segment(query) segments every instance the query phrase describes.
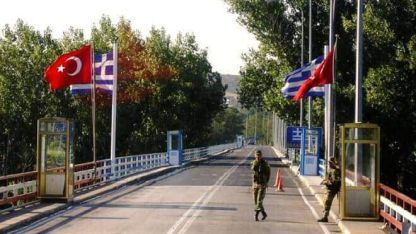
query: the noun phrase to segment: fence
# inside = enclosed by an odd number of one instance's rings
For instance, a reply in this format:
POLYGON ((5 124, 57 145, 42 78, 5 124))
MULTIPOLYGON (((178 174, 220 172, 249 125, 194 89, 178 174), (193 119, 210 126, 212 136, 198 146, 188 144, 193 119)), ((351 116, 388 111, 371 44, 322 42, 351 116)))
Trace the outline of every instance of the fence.
MULTIPOLYGON (((142 171, 168 165, 167 157, 165 152, 158 153, 135 155, 116 158, 113 166, 110 159, 96 161, 96 167, 93 162, 74 165, 74 188, 76 191, 86 187, 100 183, 104 183, 112 180, 117 179, 142 171), (114 166, 113 175, 111 172, 114 166)), ((4 211, 36 201, 37 197, 37 171, 28 172, 4 176, 0 177, 0 211, 4 211)), ((190 161, 218 153, 225 150, 236 148, 236 142, 230 144, 218 145, 214 146, 190 149, 184 149, 184 161, 190 161)))
POLYGON ((409 233, 416 234, 416 201, 410 198, 405 195, 398 192, 387 186, 380 183, 379 185, 380 203, 381 204, 380 211, 380 215, 384 220, 391 228, 400 233, 409 233))
POLYGON ((286 135, 287 123, 283 120, 278 117, 277 114, 273 113, 272 126, 272 132, 273 146, 282 152, 286 152, 287 148, 286 141, 286 135))

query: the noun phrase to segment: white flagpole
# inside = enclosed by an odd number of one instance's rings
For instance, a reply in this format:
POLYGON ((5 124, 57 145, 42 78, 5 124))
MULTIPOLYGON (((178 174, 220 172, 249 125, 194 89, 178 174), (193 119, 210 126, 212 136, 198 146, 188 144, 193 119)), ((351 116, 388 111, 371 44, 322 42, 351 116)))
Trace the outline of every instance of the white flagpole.
POLYGON ((94 51, 94 47, 92 41, 91 43, 91 48, 92 76, 92 84, 93 84, 91 88, 92 95, 91 99, 92 103, 92 124, 93 144, 93 169, 94 167, 93 181, 95 184, 96 174, 96 118, 95 120, 96 104, 95 91, 96 87, 95 74, 95 66, 94 51))
POLYGON ((112 169, 111 167, 111 172, 114 178, 114 170, 115 160, 116 154, 115 156, 116 138, 116 126, 117 106, 117 76, 118 70, 117 63, 118 59, 117 48, 117 43, 116 41, 113 45, 113 80, 112 101, 112 115, 111 122, 112 120, 111 127, 111 154, 110 154, 112 169))
MULTIPOLYGON (((309 62, 312 62, 312 0, 309 0, 309 62)), ((312 109, 313 101, 311 96, 309 96, 308 101, 309 104, 308 109, 308 128, 311 128, 312 124, 312 109)))
POLYGON ((335 126, 336 128, 335 119, 335 89, 334 91, 336 81, 335 76, 336 72, 335 70, 336 48, 336 43, 334 43, 334 37, 335 7, 336 1, 330 0, 330 21, 329 44, 329 50, 334 50, 333 61, 332 65, 333 65, 332 73, 333 79, 333 83, 328 85, 329 89, 328 102, 328 143, 327 141, 328 147, 328 157, 335 157, 335 126))
MULTIPOLYGON (((301 65, 300 63, 301 67, 304 65, 304 25, 303 27, 304 22, 304 18, 303 9, 301 11, 301 65)), ((303 109, 304 109, 303 104, 303 97, 300 101, 300 120, 299 124, 301 128, 303 125, 303 114, 304 116, 303 109)))

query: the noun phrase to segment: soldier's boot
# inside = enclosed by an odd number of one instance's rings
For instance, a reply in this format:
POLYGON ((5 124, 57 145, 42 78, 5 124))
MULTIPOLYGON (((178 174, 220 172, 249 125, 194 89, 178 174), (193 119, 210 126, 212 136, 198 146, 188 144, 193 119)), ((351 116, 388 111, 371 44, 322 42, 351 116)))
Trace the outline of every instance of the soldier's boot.
POLYGON ((328 218, 326 216, 322 217, 323 218, 316 220, 319 222, 328 222, 328 218))
POLYGON ((260 212, 261 211, 257 211, 256 209, 255 214, 255 221, 259 221, 258 217, 260 212))
POLYGON ((262 216, 262 220, 265 220, 267 217, 267 213, 265 211, 261 211, 263 218, 262 216))

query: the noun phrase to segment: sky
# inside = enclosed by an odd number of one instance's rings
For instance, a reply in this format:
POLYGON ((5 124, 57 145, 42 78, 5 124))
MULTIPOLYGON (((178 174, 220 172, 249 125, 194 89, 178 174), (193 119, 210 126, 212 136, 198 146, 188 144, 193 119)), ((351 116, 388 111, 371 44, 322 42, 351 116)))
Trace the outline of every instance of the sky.
POLYGON ((243 64, 241 53, 248 52, 249 48, 256 48, 258 43, 252 34, 237 22, 237 15, 228 12, 228 5, 222 0, 119 0, 115 1, 103 0, 94 1, 84 0, 58 1, 54 0, 8 0, 3 2, 0 11, 0 26, 3 30, 5 23, 14 26, 18 18, 42 32, 49 26, 52 30, 55 38, 62 38, 63 32, 67 31, 70 26, 84 30, 85 36, 89 38, 92 25, 97 24, 102 16, 107 14, 115 25, 122 16, 131 22, 133 28, 140 31, 142 35, 146 36, 153 25, 157 28, 164 27, 171 38, 175 39, 178 32, 187 33, 193 33, 200 48, 208 50, 208 59, 214 70, 223 74, 238 74, 240 68, 243 64))

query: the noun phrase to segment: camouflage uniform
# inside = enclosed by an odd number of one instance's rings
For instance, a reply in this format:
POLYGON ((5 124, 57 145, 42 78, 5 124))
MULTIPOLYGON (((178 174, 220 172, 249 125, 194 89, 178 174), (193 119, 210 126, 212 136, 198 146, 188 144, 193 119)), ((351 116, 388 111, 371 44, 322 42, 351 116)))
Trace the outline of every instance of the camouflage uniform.
POLYGON ((267 184, 270 178, 270 167, 268 163, 263 159, 259 160, 256 160, 252 161, 251 165, 251 169, 253 173, 253 181, 252 185, 253 191, 253 195, 255 207, 255 211, 260 212, 264 212, 263 201, 264 198, 266 193, 267 184))
POLYGON ((322 182, 326 187, 325 199, 324 204, 324 210, 323 215, 324 213, 324 219, 328 219, 327 218, 329 214, 333 199, 337 195, 340 190, 341 180, 341 174, 339 169, 336 165, 335 167, 329 169, 327 178, 322 182))

